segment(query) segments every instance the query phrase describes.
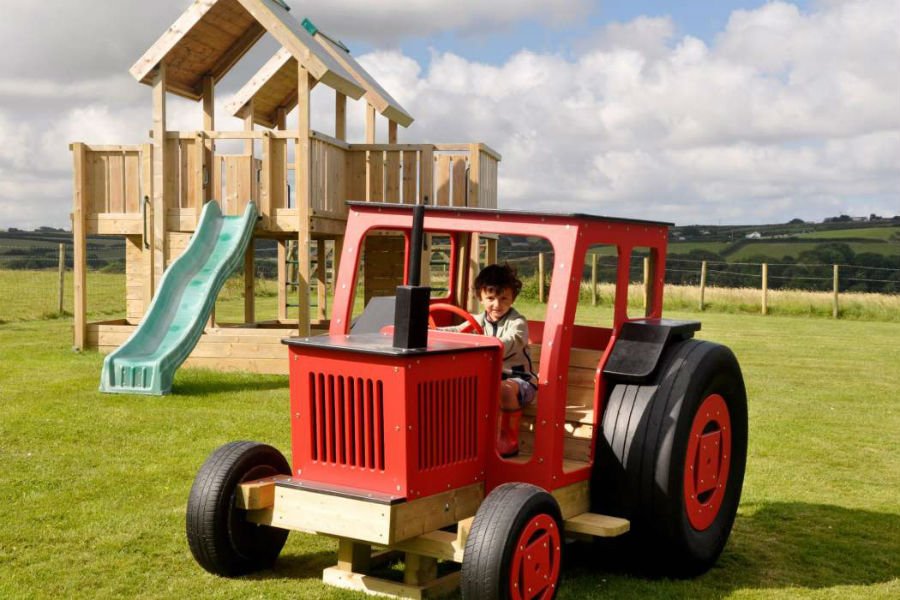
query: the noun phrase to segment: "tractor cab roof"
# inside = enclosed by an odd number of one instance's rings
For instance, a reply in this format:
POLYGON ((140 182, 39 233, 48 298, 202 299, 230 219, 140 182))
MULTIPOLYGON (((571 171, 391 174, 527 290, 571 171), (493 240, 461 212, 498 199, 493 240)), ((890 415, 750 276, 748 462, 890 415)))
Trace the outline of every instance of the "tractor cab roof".
MULTIPOLYGON (((446 206, 437 206, 427 205, 427 211, 448 214, 456 214, 480 217, 493 220, 506 218, 513 220, 551 219, 555 221, 585 221, 611 223, 634 224, 659 227, 673 227, 674 223, 638 219, 604 216, 581 213, 555 213, 535 211, 502 210, 498 209, 446 206)), ((364 212, 382 212, 386 210, 412 212, 414 204, 382 203, 358 201, 348 201, 347 205, 352 209, 364 212)))

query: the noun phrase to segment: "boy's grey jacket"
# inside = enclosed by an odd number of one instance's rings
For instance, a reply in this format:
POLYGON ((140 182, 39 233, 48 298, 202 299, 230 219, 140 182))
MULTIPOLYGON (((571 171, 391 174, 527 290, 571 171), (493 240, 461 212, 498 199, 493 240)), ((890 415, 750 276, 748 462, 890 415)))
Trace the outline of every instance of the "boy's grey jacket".
MULTIPOLYGON (((483 328, 485 335, 498 338, 503 344, 504 350, 503 368, 505 372, 513 371, 534 376, 530 358, 527 352, 529 336, 527 319, 514 308, 510 309, 498 322, 494 323, 488 320, 485 312, 473 315, 474 320, 483 328)), ((453 331, 458 331, 465 327, 466 323, 446 329, 453 331)))

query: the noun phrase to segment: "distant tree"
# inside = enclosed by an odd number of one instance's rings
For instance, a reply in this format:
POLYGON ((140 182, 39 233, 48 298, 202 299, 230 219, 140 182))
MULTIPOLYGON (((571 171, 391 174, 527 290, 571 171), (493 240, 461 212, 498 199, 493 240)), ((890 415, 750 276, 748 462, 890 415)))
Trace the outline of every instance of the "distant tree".
POLYGON ((802 219, 798 218, 793 218, 787 223, 790 224, 803 224, 806 222, 802 219))

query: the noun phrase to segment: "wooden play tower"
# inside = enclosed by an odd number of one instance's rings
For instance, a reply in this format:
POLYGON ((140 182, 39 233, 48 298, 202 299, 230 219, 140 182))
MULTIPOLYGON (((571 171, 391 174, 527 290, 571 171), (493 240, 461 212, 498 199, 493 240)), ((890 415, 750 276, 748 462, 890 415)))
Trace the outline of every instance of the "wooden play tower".
MULTIPOLYGON (((71 144, 74 161, 74 203, 73 222, 75 262, 74 348, 112 351, 130 335, 143 316, 168 265, 181 253, 195 228, 204 203, 216 199, 226 215, 241 215, 248 201, 257 203, 260 218, 253 236, 275 240, 278 247, 278 306, 276 319, 257 321, 254 300, 255 275, 252 243, 244 262, 244 323, 220 323, 212 320, 186 363, 218 369, 286 373, 288 366, 283 337, 328 329, 326 255, 341 256, 348 200, 497 208, 497 166, 501 156, 482 143, 398 144, 398 126, 408 127, 414 119, 374 80, 341 43, 323 33, 308 21, 298 22, 280 0, 196 0, 130 69, 136 80, 152 88, 152 125, 150 142, 134 145, 71 144), (126 314, 123 320, 87 322, 87 235, 123 235, 126 240, 126 314), (267 32, 282 48, 250 79, 227 106, 228 112, 244 120, 243 131, 217 131, 214 112, 216 84, 267 32), (195 131, 171 131, 167 126, 167 94, 202 102, 202 127, 195 131), (317 84, 334 89, 334 131, 329 135, 312 129, 309 94, 317 84), (347 141, 347 97, 366 102, 365 140, 359 144, 347 141), (244 150, 236 154, 218 154, 216 143, 238 139, 244 150), (378 114, 387 120, 388 143, 375 143, 378 114), (310 318, 311 280, 315 283, 317 314, 310 318), (296 129, 287 129, 287 116, 296 110, 296 129)), ((402 277, 403 238, 373 237, 366 242, 365 296, 389 295, 402 277)), ((465 254, 465 271, 477 269, 479 239, 472 237, 473 251, 465 254)), ((490 239, 486 243, 488 257, 497 251, 490 239)))

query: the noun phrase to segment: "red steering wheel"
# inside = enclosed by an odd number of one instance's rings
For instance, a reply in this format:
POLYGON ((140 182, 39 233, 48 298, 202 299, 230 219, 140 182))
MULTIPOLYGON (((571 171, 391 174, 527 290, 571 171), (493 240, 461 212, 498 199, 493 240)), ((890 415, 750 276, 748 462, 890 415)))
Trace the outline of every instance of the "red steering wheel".
POLYGON ((460 317, 467 321, 466 325, 460 331, 464 333, 475 333, 481 335, 484 333, 483 329, 469 312, 455 305, 444 303, 437 303, 429 305, 429 328, 437 328, 432 315, 439 312, 448 312, 460 317))

